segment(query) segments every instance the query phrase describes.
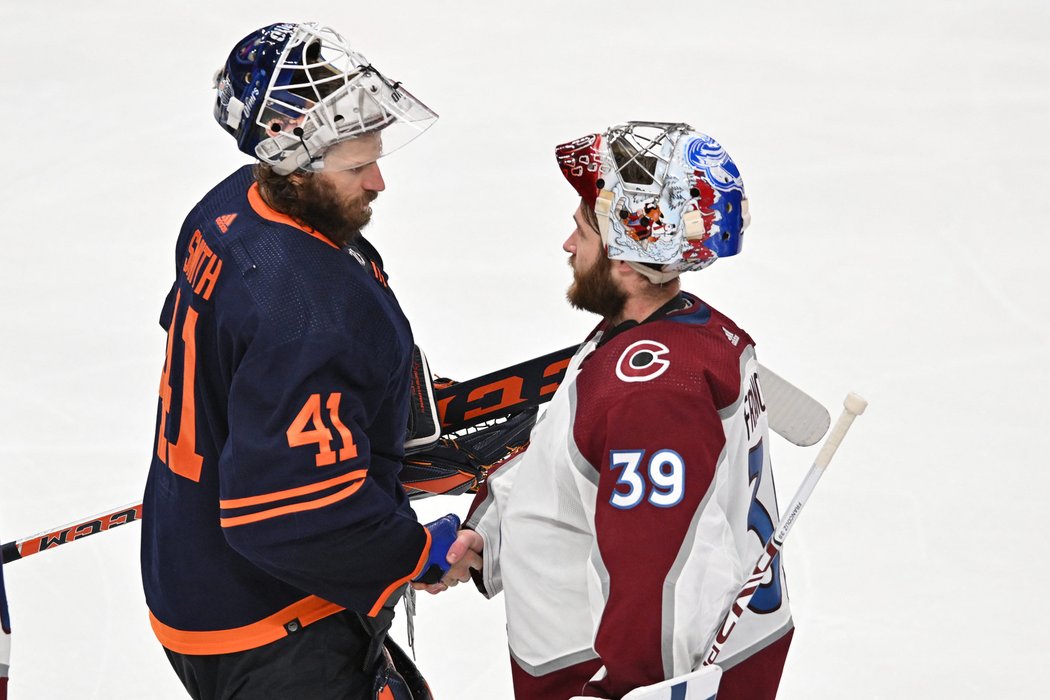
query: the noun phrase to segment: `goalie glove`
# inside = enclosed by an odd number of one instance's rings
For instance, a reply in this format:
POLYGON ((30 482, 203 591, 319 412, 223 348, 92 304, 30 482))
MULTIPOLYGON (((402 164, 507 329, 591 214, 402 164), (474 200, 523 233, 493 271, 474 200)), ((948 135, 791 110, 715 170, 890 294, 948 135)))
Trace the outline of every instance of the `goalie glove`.
POLYGON ((537 416, 538 408, 532 407, 510 417, 506 421, 478 429, 463 436, 442 438, 432 447, 423 452, 407 456, 400 475, 402 483, 410 498, 415 499, 442 494, 453 495, 476 491, 490 471, 527 447, 531 431, 537 416))
POLYGON ((428 584, 438 583, 451 566, 447 560, 448 550, 455 541, 461 523, 459 518, 454 514, 449 514, 423 526, 430 532, 431 542, 427 560, 424 564, 419 575, 412 581, 428 584))

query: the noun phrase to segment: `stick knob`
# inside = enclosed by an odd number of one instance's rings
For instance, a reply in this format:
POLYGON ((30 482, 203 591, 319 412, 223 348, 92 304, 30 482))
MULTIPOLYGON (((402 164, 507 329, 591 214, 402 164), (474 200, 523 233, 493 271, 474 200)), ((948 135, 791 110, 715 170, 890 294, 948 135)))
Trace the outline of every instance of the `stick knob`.
POLYGON ((847 396, 844 401, 845 410, 852 415, 857 416, 863 414, 869 403, 862 397, 857 394, 851 392, 847 396))
POLYGON ((867 401, 855 393, 849 393, 844 401, 844 410, 837 420, 816 459, 814 464, 821 469, 826 468, 853 421, 859 415, 863 413, 867 406, 867 401))

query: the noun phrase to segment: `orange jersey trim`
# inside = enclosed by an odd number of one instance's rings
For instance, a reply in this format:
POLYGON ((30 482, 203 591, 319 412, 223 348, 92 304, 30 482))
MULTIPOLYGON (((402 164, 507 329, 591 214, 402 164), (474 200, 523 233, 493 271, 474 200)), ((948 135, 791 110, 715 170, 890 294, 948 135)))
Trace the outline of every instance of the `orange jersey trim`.
POLYGON ((393 592, 419 575, 428 558, 432 540, 430 532, 424 527, 424 531, 426 539, 424 547, 416 566, 410 574, 402 578, 395 581, 386 588, 368 613, 369 618, 377 615, 393 592))
POLYGON ((323 490, 346 482, 364 478, 367 474, 367 470, 356 470, 334 478, 306 486, 245 498, 220 500, 219 504, 221 509, 231 509, 263 504, 295 497, 323 490))
POLYGON ((340 606, 315 596, 309 596, 255 623, 228 630, 206 631, 183 631, 168 626, 161 622, 150 612, 150 622, 155 635, 165 648, 178 653, 190 655, 202 655, 232 653, 259 647, 287 636, 286 624, 294 620, 304 627, 343 610, 340 606))
POLYGON ((253 183, 248 191, 248 201, 255 213, 267 220, 291 226, 300 230, 334 248, 339 248, 319 232, 298 222, 285 214, 275 210, 266 203, 259 192, 258 183, 253 183))
POLYGON ((371 262, 371 265, 375 279, 385 288, 388 286, 385 278, 381 270, 375 262, 371 262))
POLYGON ((407 490, 410 489, 432 493, 437 495, 446 494, 451 490, 474 479, 474 475, 463 472, 457 472, 457 474, 437 479, 413 482, 403 485, 407 490))
POLYGON ((220 518, 220 525, 225 528, 243 525, 292 513, 321 508, 344 499, 352 495, 361 488, 365 481, 363 476, 348 487, 328 496, 308 501, 292 504, 241 516, 220 518))

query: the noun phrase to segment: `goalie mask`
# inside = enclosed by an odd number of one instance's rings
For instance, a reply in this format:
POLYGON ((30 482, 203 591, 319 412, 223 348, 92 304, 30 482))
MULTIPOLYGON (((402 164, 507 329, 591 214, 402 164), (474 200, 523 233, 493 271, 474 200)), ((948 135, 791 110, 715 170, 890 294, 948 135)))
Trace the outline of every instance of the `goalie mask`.
POLYGON ((749 223, 748 205, 739 171, 719 142, 685 124, 634 121, 612 127, 603 134, 593 134, 556 147, 556 155, 562 173, 587 204, 595 209, 602 240, 610 259, 623 261, 655 283, 667 282, 685 271, 702 269, 721 257, 733 256, 741 251, 744 231, 749 223))
POLYGON ((404 145, 432 125, 438 116, 404 89, 381 74, 363 56, 353 51, 342 37, 332 29, 311 24, 280 23, 257 30, 239 42, 215 77, 216 99, 214 115, 219 124, 236 138, 240 150, 270 165, 277 174, 286 175, 294 171, 342 170, 361 166, 404 145), (332 144, 381 131, 381 150, 362 162, 336 161, 334 156, 326 158, 326 151, 332 144))

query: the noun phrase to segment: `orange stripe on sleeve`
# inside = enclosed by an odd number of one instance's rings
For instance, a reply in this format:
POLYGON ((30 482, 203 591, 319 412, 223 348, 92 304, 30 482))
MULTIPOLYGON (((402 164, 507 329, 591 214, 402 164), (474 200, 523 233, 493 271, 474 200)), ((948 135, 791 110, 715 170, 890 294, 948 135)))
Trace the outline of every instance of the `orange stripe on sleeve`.
POLYGON ((264 504, 296 497, 324 490, 346 482, 365 478, 368 470, 356 470, 337 477, 305 486, 246 498, 220 500, 219 504, 221 509, 231 509, 264 504))
POLYGON ((321 508, 346 498, 359 490, 364 483, 363 478, 348 487, 331 495, 313 500, 284 506, 241 516, 225 518, 220 518, 220 525, 225 528, 243 525, 292 513, 321 508))
POLYGON ((368 613, 369 618, 377 615, 393 592, 419 575, 428 558, 432 540, 430 532, 424 526, 424 531, 426 539, 425 544, 419 559, 415 568, 409 575, 395 581, 386 588, 368 613))
POLYGON ((339 612, 345 608, 315 596, 310 596, 253 624, 228 630, 206 631, 184 631, 167 626, 150 613, 150 623, 157 638, 165 648, 178 653, 196 655, 231 653, 259 647, 282 638, 289 633, 284 625, 296 619, 304 627, 339 612))

